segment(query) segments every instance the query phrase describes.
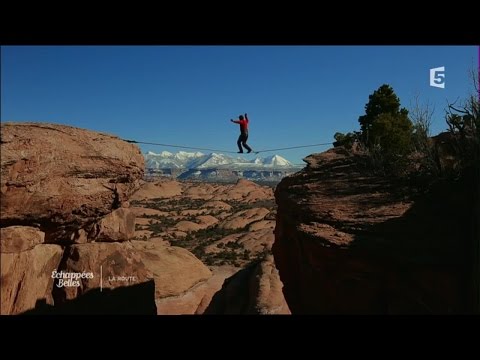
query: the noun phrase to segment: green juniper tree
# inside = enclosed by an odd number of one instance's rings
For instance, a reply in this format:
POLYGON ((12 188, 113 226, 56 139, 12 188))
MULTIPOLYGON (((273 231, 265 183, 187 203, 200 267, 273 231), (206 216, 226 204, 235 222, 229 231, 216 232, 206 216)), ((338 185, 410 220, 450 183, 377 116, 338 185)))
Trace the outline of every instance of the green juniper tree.
POLYGON ((408 110, 400 107, 400 100, 391 86, 384 84, 377 89, 369 96, 369 100, 365 107, 365 114, 359 117, 359 121, 361 128, 361 140, 370 152, 375 161, 376 165, 385 169, 383 170, 397 172, 401 171, 405 165, 405 157, 412 151, 412 140, 413 126, 411 121, 408 116, 408 110))

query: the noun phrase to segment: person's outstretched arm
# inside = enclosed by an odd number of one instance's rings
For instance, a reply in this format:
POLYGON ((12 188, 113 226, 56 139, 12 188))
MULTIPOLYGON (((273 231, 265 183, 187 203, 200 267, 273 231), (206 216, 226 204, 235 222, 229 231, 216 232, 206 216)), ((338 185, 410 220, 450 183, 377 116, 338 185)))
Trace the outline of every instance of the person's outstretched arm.
POLYGON ((248 113, 243 114, 245 115, 245 118, 248 123, 249 121, 247 114, 248 113))
POLYGON ((240 121, 231 119, 230 121, 237 124, 240 124, 240 121))

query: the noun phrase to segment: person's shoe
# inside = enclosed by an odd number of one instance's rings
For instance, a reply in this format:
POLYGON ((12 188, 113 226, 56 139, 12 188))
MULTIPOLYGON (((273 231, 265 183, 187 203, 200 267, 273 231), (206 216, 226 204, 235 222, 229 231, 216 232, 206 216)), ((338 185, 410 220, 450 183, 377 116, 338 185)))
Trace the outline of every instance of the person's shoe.
POLYGON ((243 153, 243 151, 239 151, 236 153, 243 153))
POLYGON ((252 151, 252 149, 250 149, 250 151, 249 149, 247 153, 251 153, 252 151))

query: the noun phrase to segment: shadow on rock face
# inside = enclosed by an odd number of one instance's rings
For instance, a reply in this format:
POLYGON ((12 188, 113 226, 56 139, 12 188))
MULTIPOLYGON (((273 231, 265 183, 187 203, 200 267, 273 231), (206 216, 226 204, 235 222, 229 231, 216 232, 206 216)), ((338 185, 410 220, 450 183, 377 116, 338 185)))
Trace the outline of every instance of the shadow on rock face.
POLYGON ((282 282, 285 298, 293 314, 472 314, 480 297, 478 275, 478 237, 475 229, 478 225, 475 201, 478 201, 478 174, 467 168, 456 178, 438 178, 427 186, 372 175, 361 168, 355 158, 343 159, 337 151, 329 151, 325 153, 313 155, 308 159, 312 165, 302 172, 284 179, 276 188, 276 199, 278 204, 275 239, 272 249, 282 282))
POLYGON ((156 315, 155 294, 155 282, 151 280, 140 284, 112 289, 104 289, 101 292, 99 288, 90 291, 83 295, 77 298, 56 306, 46 304, 45 300, 38 300, 34 309, 26 311, 21 315, 43 315, 70 314, 74 315, 79 314, 86 314, 101 315, 105 314, 112 315, 156 315))
POLYGON ((253 313, 249 307, 249 295, 251 295, 249 292, 249 280, 257 264, 252 264, 237 272, 232 276, 226 279, 221 289, 213 296, 211 301, 204 313, 208 315, 219 314, 244 314, 253 313))

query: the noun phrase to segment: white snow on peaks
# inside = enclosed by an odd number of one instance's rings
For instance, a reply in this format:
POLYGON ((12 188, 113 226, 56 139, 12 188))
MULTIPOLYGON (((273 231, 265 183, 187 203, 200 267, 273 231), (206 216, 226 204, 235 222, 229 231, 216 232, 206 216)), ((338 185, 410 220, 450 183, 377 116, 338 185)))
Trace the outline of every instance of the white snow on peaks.
POLYGON ((264 163, 267 164, 274 166, 290 166, 294 165, 284 158, 278 155, 275 155, 267 157, 264 159, 264 163))
POLYGON ((176 153, 172 153, 167 151, 163 151, 159 154, 149 151, 145 154, 146 166, 148 168, 156 169, 167 168, 202 169, 220 167, 228 167, 232 169, 238 168, 242 169, 246 168, 293 167, 294 165, 286 159, 278 155, 274 155, 263 158, 260 157, 250 160, 240 157, 235 158, 221 153, 216 153, 204 154, 200 152, 190 152, 180 151, 176 153))

